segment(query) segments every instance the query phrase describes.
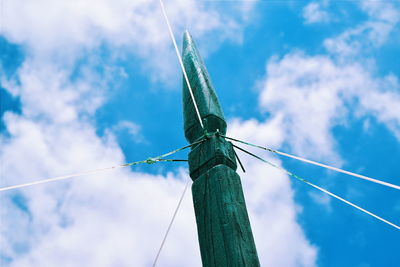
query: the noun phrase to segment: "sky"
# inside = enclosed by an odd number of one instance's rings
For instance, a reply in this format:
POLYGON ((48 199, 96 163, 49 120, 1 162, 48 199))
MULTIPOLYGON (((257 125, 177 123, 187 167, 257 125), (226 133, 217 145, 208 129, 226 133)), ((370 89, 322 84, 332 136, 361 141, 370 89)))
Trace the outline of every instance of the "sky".
MULTIPOLYGON (((179 47, 185 29, 190 31, 204 59, 228 123, 228 135, 234 137, 400 185, 400 1, 336 1, 332 0, 312 1, 220 1, 164 0, 179 47)), ((12 185, 145 159, 187 145, 183 131, 182 104, 182 74, 157 0, 115 0, 49 1, 1 0, 0 25, 0 187, 12 185)), ((0 193, 0 266, 151 266, 180 196, 189 177, 187 163, 141 165, 0 193)), ((397 266, 400 259, 399 248, 400 234, 398 230, 331 197, 255 159, 239 153, 247 173, 239 171, 261 266, 349 266, 364 267, 397 266)), ((393 189, 258 150, 248 148, 253 152, 298 175, 396 224, 400 224, 400 193, 393 189)), ((189 189, 158 261, 158 266, 201 266, 193 206, 189 189)), ((186 151, 178 154, 174 158, 186 158, 186 151)))

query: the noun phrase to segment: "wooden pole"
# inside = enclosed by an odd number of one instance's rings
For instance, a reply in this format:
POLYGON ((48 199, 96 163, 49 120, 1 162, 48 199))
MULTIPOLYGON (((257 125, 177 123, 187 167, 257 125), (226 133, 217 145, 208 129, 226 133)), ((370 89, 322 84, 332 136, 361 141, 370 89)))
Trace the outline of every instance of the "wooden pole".
POLYGON ((190 175, 193 181, 192 190, 202 262, 204 267, 216 266, 220 267, 229 266, 260 266, 254 241, 248 216, 240 178, 236 171, 237 166, 232 144, 219 136, 218 132, 225 135, 227 127, 222 110, 219 104, 218 99, 204 64, 194 43, 189 33, 185 32, 184 36, 182 56, 184 65, 204 125, 204 130, 200 124, 185 79, 183 83, 183 103, 185 136, 190 144, 207 136, 205 141, 193 147, 189 155, 189 165, 190 175))

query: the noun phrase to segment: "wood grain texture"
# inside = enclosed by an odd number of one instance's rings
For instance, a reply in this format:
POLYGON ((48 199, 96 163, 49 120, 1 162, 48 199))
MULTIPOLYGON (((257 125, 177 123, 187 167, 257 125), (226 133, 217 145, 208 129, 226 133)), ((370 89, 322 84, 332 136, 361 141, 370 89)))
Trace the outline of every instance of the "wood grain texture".
MULTIPOLYGON (((189 167, 190 175, 193 181, 192 189, 194 206, 203 267, 223 267, 260 266, 248 216, 240 178, 236 172, 237 164, 232 144, 217 134, 210 136, 203 142, 193 147, 189 155, 189 167)), ((185 82, 183 88, 183 105, 185 138, 191 143, 203 137, 205 133, 213 133, 218 132, 225 135, 227 127, 221 107, 205 66, 195 45, 189 33, 184 34, 183 61, 194 96, 196 100, 204 128, 202 129, 194 109, 194 105, 185 82)))
POLYGON ((240 178, 238 174, 230 168, 224 165, 217 165, 195 180, 192 186, 193 199, 196 216, 198 235, 201 251, 203 266, 259 266, 258 258, 244 199, 240 178))

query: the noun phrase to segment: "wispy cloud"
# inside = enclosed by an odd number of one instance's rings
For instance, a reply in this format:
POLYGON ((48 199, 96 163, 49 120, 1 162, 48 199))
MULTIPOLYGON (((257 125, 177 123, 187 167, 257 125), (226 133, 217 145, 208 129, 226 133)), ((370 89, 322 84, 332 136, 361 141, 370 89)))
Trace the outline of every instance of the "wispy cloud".
POLYGON ((394 2, 370 1, 360 1, 360 9, 368 15, 367 19, 363 22, 346 30, 339 35, 325 40, 324 45, 331 52, 341 57, 358 56, 360 53, 368 55, 372 49, 382 46, 388 39, 391 34, 399 27, 400 17, 400 8, 398 4, 394 2))
POLYGON ((319 23, 327 22, 331 19, 329 13, 323 9, 322 3, 316 2, 312 2, 303 8, 303 15, 306 24, 319 23))
POLYGON ((370 115, 375 117, 392 131, 399 138, 400 120, 400 97, 399 93, 400 86, 396 77, 391 75, 380 78, 376 77, 358 63, 340 63, 327 56, 309 56, 298 52, 286 55, 283 59, 272 59, 267 66, 267 75, 262 84, 260 103, 264 110, 282 118, 284 130, 285 140, 295 152, 304 155, 328 159, 340 163, 340 156, 336 155, 336 143, 332 131, 333 127, 346 124, 349 114, 357 116, 370 115))
MULTIPOLYGON (((3 13, 3 26, 1 34, 11 42, 23 45, 29 53, 29 57, 57 60, 69 67, 80 57, 95 54, 97 49, 105 45, 111 50, 114 57, 125 57, 133 54, 141 59, 143 65, 137 67, 149 73, 154 80, 167 82, 172 78, 171 63, 176 61, 171 45, 166 26, 162 16, 158 1, 154 0, 150 1, 143 0, 133 1, 122 0, 118 1, 111 1, 107 0, 78 2, 41 0, 36 2, 12 1, 5 3, 3 13)), ((212 47, 227 39, 237 41, 241 40, 243 25, 253 10, 253 5, 245 5, 238 7, 214 5, 210 7, 193 0, 187 1, 174 0, 167 3, 166 8, 176 32, 182 32, 188 24, 197 37, 210 37, 212 47), (223 8, 225 12, 218 12, 223 8)))
POLYGON ((140 125, 134 123, 130 121, 126 121, 124 120, 119 122, 111 128, 112 132, 118 133, 123 132, 127 132, 131 137, 133 141, 138 143, 145 142, 147 142, 146 141, 141 133, 141 129, 140 125))
MULTIPOLYGON (((344 32, 325 40, 324 44, 328 49, 328 54, 308 55, 300 51, 291 52, 281 58, 275 57, 270 60, 267 65, 265 78, 259 82, 260 93, 260 105, 263 110, 281 118, 285 140, 294 152, 317 158, 321 158, 340 164, 341 158, 336 152, 336 141, 333 135, 333 127, 347 124, 349 114, 357 117, 370 116, 374 117, 383 124, 399 139, 400 127, 400 87, 398 79, 395 75, 389 74, 383 77, 375 74, 374 59, 373 55, 367 56, 365 50, 385 44, 391 34, 399 25, 399 8, 391 3, 380 3, 368 1, 360 2, 360 8, 369 17, 358 25, 344 30, 344 32)), ((310 3, 315 4, 312 9, 317 8, 316 3, 310 3)))
MULTIPOLYGON (((157 1, 48 1, 43 0, 34 2, 10 1, 6 3, 3 35, 9 41, 23 46, 27 58, 16 74, 17 80, 7 80, 2 77, 2 86, 21 99, 22 110, 20 115, 8 112, 4 119, 9 136, 0 136, 2 171, 2 186, 124 162, 124 156, 112 131, 100 138, 96 133, 95 111, 106 101, 106 92, 116 80, 125 78, 126 73, 113 64, 115 58, 139 57, 142 63, 137 69, 149 71, 154 80, 167 82, 176 71, 170 65, 176 62, 157 1), (103 63, 102 46, 112 51, 109 59, 111 68, 99 73, 98 69, 103 63), (77 77, 73 77, 78 62, 84 58, 88 62, 77 77)), ((145 266, 150 265, 187 176, 186 170, 176 170, 175 174, 153 175, 126 170, 50 185, 33 187, 26 190, 1 195, 0 260, 2 264, 12 266, 145 266), (11 199, 18 194, 30 212, 25 211, 11 199)), ((360 63, 332 59, 332 54, 347 50, 329 48, 331 55, 312 55, 296 52, 268 61, 266 75, 260 82, 260 106, 263 112, 271 112, 272 118, 266 121, 236 119, 231 122, 231 135, 273 147, 287 145, 296 152, 339 161, 331 128, 342 123, 350 111, 346 104, 357 99, 357 116, 373 115, 399 137, 399 79, 393 75, 378 78, 360 63)), ((264 265, 279 266, 316 266, 317 249, 307 238, 297 219, 299 208, 293 199, 293 193, 287 176, 244 157, 248 172, 242 178, 260 257, 264 265), (269 223, 270 232, 265 233, 265 222, 269 223)), ((214 45, 226 40, 239 41, 252 10, 249 6, 229 9, 231 12, 201 5, 196 1, 169 1, 167 9, 177 33, 188 24, 198 37, 208 38, 214 45)), ((201 266, 190 196, 187 196, 162 257, 163 264, 173 266, 201 266)), ((376 34, 368 35, 374 40, 385 40, 387 26, 397 23, 389 11, 380 12, 378 7, 365 6, 366 12, 384 24, 369 24, 376 34)), ((339 35, 336 43, 351 48, 360 35, 351 33, 339 35)), ((115 126, 115 131, 125 130, 136 136, 140 135, 140 126, 123 121, 115 126)), ((277 159, 269 158, 279 164, 277 159)))

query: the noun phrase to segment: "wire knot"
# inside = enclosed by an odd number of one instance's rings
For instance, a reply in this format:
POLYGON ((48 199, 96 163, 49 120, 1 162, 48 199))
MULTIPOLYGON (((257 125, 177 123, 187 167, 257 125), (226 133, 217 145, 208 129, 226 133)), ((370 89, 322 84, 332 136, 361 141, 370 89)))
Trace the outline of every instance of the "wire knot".
POLYGON ((148 160, 147 158, 145 162, 148 164, 153 164, 157 162, 159 160, 156 158, 148 158, 148 160))

